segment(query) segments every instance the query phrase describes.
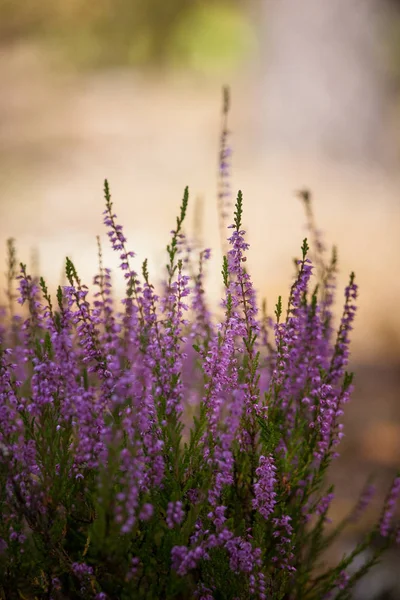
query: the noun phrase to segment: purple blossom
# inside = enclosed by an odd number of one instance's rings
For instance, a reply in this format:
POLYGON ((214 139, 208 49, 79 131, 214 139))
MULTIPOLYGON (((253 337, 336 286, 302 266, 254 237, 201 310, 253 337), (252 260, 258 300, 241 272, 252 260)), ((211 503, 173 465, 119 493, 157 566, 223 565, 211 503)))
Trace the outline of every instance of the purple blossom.
POLYGON ((228 88, 224 88, 223 108, 222 117, 222 126, 220 138, 219 157, 218 183, 217 202, 222 249, 225 250, 225 245, 224 234, 226 226, 226 220, 229 214, 231 207, 232 190, 231 189, 231 162, 232 150, 229 143, 228 116, 230 101, 229 92, 228 88))
POLYGON ((376 492, 376 489, 374 485, 367 485, 363 491, 356 506, 355 507, 350 518, 353 523, 358 522, 360 518, 363 514, 370 504, 372 499, 376 492))
POLYGON ((176 502, 170 502, 168 503, 166 519, 167 525, 169 529, 173 529, 176 525, 180 525, 180 524, 184 518, 184 512, 181 500, 176 502))
POLYGON ((261 550, 258 548, 254 549, 250 541, 247 541, 239 537, 237 537, 229 540, 225 545, 226 548, 230 557, 230 567, 233 572, 239 573, 252 573, 255 569, 257 567, 261 566, 261 550))
POLYGON ((315 512, 320 516, 326 515, 333 500, 335 496, 334 493, 330 493, 325 496, 321 498, 317 505, 315 509, 315 512))
MULTIPOLYGON (((242 336, 245 341, 245 348, 247 353, 250 366, 251 368, 255 364, 257 349, 256 344, 258 335, 260 331, 260 325, 257 318, 258 312, 255 293, 250 276, 243 266, 246 259, 245 253, 250 245, 244 241, 244 231, 236 228, 229 239, 229 242, 232 248, 228 253, 228 268, 230 279, 230 284, 228 290, 236 310, 235 315, 243 327, 243 331, 242 336)), ((252 368, 246 387, 244 401, 245 401, 247 414, 260 411, 260 389, 259 391, 257 372, 252 368)), ((232 224, 231 228, 236 227, 232 224)))
POLYGON ((306 334, 309 330, 312 335, 318 335, 318 328, 312 327, 307 327, 308 316, 307 311, 302 304, 303 295, 307 292, 309 281, 312 274, 312 268, 311 261, 305 257, 305 251, 303 261, 297 261, 299 269, 297 277, 291 289, 288 313, 285 322, 275 324, 275 335, 277 351, 272 379, 272 384, 277 393, 274 401, 285 413, 288 431, 292 428, 296 410, 295 396, 301 388, 301 384, 304 380, 304 375, 308 372, 309 377, 319 377, 315 370, 310 369, 311 365, 308 357, 313 347, 307 352, 307 345, 310 346, 310 340, 307 340, 306 334))
POLYGON ((255 497, 252 501, 254 510, 255 508, 266 520, 274 512, 276 493, 274 490, 276 483, 276 467, 274 463, 272 455, 266 456, 260 456, 259 465, 255 472, 259 480, 254 485, 254 493, 255 497))
POLYGON ((397 476, 394 480, 392 486, 386 499, 383 513, 381 518, 379 527, 381 536, 386 538, 389 534, 391 529, 391 523, 394 516, 395 511, 398 500, 400 496, 400 476, 397 476))
POLYGON ((196 568, 201 559, 208 559, 208 555, 204 548, 200 545, 192 549, 187 548, 186 546, 175 546, 172 550, 171 554, 172 562, 172 567, 179 575, 183 576, 190 570, 196 568))
POLYGON ((78 576, 80 578, 82 578, 93 575, 94 571, 93 572, 93 567, 90 566, 85 563, 82 563, 74 562, 71 567, 74 574, 78 576))
POLYGON ((214 596, 212 594, 212 590, 204 585, 204 584, 200 583, 197 587, 197 588, 194 594, 194 597, 199 600, 214 600, 214 596))
POLYGON ((341 571, 337 580, 336 584, 339 590, 343 590, 346 589, 348 583, 350 579, 350 578, 349 574, 345 571, 341 571))
POLYGON ((286 515, 279 518, 273 518, 272 522, 274 526, 273 536, 276 540, 276 545, 275 554, 272 558, 272 562, 279 568, 292 572, 296 571, 296 569, 291 563, 294 557, 293 550, 293 543, 292 538, 293 532, 293 528, 290 523, 291 521, 291 517, 286 515))
POLYGON ((357 308, 355 304, 358 294, 358 286, 354 282, 354 273, 352 273, 350 279, 349 285, 345 288, 345 303, 343 313, 331 362, 330 371, 330 380, 332 383, 337 382, 344 373, 344 368, 348 363, 350 351, 349 349, 350 337, 350 333, 353 327, 352 326, 357 308))

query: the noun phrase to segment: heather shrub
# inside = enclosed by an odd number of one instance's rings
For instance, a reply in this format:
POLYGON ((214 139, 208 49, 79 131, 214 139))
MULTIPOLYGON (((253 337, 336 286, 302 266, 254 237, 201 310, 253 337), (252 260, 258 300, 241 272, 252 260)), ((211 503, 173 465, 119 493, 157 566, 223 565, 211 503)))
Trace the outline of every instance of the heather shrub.
MULTIPOLYGON (((0 343, 0 596, 4 599, 220 599, 318 600, 331 597, 349 599, 352 587, 391 544, 400 543, 400 527, 394 520, 400 477, 396 478, 386 497, 380 519, 355 549, 333 567, 324 565, 324 554, 346 525, 359 519, 373 492, 368 485, 351 513, 334 528, 327 529, 329 507, 335 495, 326 475, 343 435, 341 417, 352 392, 352 375, 347 372, 350 336, 356 309, 357 287, 353 273, 345 290, 342 318, 336 333, 332 321, 337 254, 328 261, 313 223, 309 195, 303 192, 315 254, 312 264, 307 239, 302 244, 286 308, 279 297, 273 316, 259 306, 246 262, 248 246, 242 226, 243 198, 239 191, 222 268, 223 295, 220 315, 212 315, 207 303, 205 272, 210 250, 200 250, 195 262, 183 229, 188 202, 187 188, 168 248, 164 285, 155 289, 145 260, 139 275, 135 268, 134 257, 115 214, 106 181, 104 221, 112 247, 119 255, 127 290, 121 306, 116 303, 110 269, 104 268, 99 244, 99 271, 94 278, 91 296, 70 259, 66 260, 67 283, 52 297, 44 280, 30 276, 22 263, 18 270, 14 243, 9 240, 8 306, 3 310, 0 343), (373 553, 358 570, 352 569, 353 560, 371 545, 373 553)), ((222 150, 221 200, 226 192, 226 148, 222 150)))

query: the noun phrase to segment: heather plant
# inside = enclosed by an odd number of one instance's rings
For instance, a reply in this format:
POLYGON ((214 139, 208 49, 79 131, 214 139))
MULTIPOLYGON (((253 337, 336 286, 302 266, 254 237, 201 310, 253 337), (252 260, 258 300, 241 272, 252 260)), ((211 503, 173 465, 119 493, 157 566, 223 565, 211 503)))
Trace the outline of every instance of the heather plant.
MULTIPOLYGON (((400 476, 396 477, 385 499, 380 519, 352 551, 332 567, 324 563, 324 553, 348 525, 361 517, 374 491, 368 484, 351 513, 332 528, 327 515, 335 494, 327 476, 343 433, 341 418, 354 386, 348 370, 350 334, 354 321, 358 288, 353 273, 345 290, 343 314, 335 334, 332 315, 335 287, 336 251, 329 262, 313 221, 310 195, 302 191, 314 252, 313 263, 307 238, 303 242, 285 310, 280 296, 273 316, 260 309, 246 261, 249 246, 242 228, 243 198, 239 191, 222 266, 223 295, 220 315, 212 315, 206 296, 206 270, 210 249, 199 250, 197 266, 184 231, 189 195, 187 187, 167 251, 164 283, 155 288, 145 260, 140 271, 113 208, 109 186, 106 181, 104 222, 112 248, 118 255, 127 290, 121 305, 117 304, 111 271, 103 265, 102 248, 98 241, 99 266, 90 295, 71 259, 66 259, 66 281, 53 298, 44 279, 31 276, 23 263, 18 270, 14 241, 8 241, 7 307, 3 309, 0 336, 0 596, 4 599, 111 599, 293 600, 348 599, 355 584, 391 545, 400 543, 400 526, 394 519, 400 488, 400 476), (368 560, 355 571, 353 561, 368 548, 372 548, 368 560)), ((223 179, 220 202, 228 193, 223 179)), ((226 179, 227 151, 222 156, 226 179)), ((224 128, 223 147, 228 147, 224 128)))

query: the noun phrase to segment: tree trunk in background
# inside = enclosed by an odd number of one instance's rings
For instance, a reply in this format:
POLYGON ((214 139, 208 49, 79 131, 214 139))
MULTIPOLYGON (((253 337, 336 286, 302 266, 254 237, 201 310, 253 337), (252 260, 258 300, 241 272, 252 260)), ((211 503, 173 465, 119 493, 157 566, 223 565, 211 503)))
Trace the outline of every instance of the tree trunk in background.
POLYGON ((384 20, 388 16, 384 0, 261 0, 263 4, 263 89, 264 99, 262 115, 263 144, 267 151, 311 158, 315 157, 348 163, 358 162, 386 167, 392 165, 394 144, 390 134, 391 95, 389 78, 386 71, 384 20))

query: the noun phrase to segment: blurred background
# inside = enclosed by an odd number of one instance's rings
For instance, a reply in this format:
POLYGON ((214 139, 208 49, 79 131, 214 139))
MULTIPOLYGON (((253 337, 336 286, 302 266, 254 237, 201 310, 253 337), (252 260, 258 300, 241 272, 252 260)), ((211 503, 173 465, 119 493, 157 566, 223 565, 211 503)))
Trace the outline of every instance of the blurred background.
MULTIPOLYGON (((400 2, 396 0, 138 0, 0 0, 0 260, 5 269, 5 244, 7 237, 16 237, 19 257, 44 275, 53 288, 61 282, 65 255, 72 257, 82 277, 89 284, 97 266, 95 235, 101 233, 106 247, 101 215, 103 179, 108 177, 117 210, 139 263, 147 256, 155 278, 159 278, 165 261, 163 254, 185 184, 191 192, 188 232, 193 233, 195 213, 202 215, 202 241, 215 250, 209 285, 215 302, 219 298, 221 257, 216 203, 222 84, 229 84, 233 101, 230 118, 233 190, 244 190, 245 222, 251 244, 250 263, 257 289, 272 309, 278 295, 287 291, 292 275, 292 257, 298 255, 305 232, 303 208, 293 192, 305 186, 312 189, 317 222, 327 244, 339 245, 340 291, 353 269, 360 285, 360 308, 354 333, 353 366, 356 372, 356 394, 347 414, 347 434, 334 478, 339 487, 338 514, 345 511, 371 471, 386 485, 400 461, 400 103, 400 2)), ((105 250, 107 263, 116 265, 115 257, 105 250)))

